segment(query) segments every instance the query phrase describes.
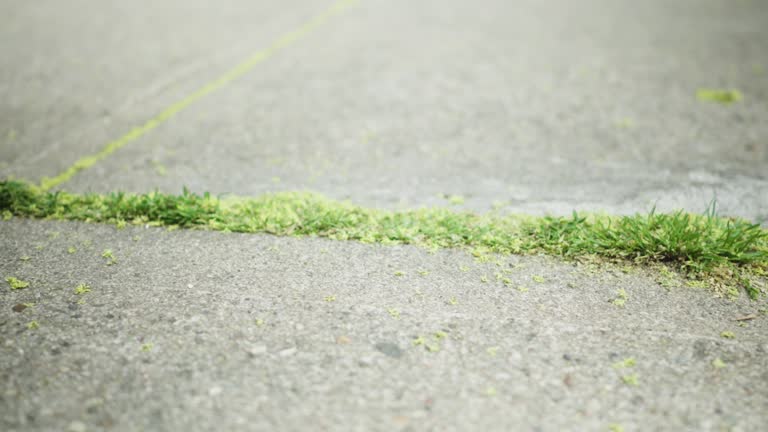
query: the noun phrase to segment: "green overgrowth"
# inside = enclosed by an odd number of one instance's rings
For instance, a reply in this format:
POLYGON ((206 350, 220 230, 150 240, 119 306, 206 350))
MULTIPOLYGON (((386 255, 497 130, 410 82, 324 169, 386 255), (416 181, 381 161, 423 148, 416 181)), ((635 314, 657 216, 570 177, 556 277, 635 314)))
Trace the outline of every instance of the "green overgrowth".
POLYGON ((14 216, 119 224, 123 221, 132 224, 299 236, 317 236, 340 240, 355 240, 367 243, 398 244, 414 244, 433 250, 440 248, 463 248, 501 254, 549 254, 572 258, 595 256, 610 260, 625 260, 640 263, 663 263, 686 274, 688 278, 714 280, 713 286, 741 286, 755 299, 761 291, 749 278, 753 273, 764 274, 768 266, 768 230, 746 220, 717 216, 713 204, 705 214, 651 212, 629 216, 583 215, 575 213, 569 217, 537 217, 516 215, 502 216, 497 213, 479 214, 442 208, 425 208, 407 211, 392 211, 364 208, 305 192, 286 192, 263 195, 255 198, 215 197, 209 194, 197 195, 185 189, 180 196, 160 193, 132 194, 118 192, 104 195, 45 192, 33 185, 16 181, 1 181, 0 186, 0 212, 9 212, 14 216))
POLYGON ((27 288, 30 284, 29 282, 21 280, 17 278, 13 277, 6 277, 5 279, 8 284, 9 285, 11 290, 17 290, 27 288))
POLYGON ((730 104, 741 101, 744 97, 740 91, 732 89, 709 89, 703 88, 698 90, 697 91, 697 97, 700 101, 707 102, 712 102, 724 104, 730 104))

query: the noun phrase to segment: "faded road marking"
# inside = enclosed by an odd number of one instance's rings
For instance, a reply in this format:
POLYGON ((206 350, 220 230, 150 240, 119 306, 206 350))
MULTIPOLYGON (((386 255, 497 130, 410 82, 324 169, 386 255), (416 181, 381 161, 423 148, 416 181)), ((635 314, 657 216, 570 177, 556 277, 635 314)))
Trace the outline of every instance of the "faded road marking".
POLYGON ((326 10, 297 29, 282 36, 268 47, 255 53, 249 58, 213 81, 205 85, 185 98, 169 106, 159 114, 140 126, 135 127, 129 132, 117 139, 108 143, 97 153, 83 157, 59 174, 52 178, 44 177, 41 181, 40 186, 43 190, 47 190, 67 182, 79 172, 89 168, 124 146, 146 134, 174 116, 198 100, 226 85, 250 71, 254 67, 272 56, 284 48, 306 36, 334 16, 341 13, 351 6, 358 2, 358 0, 339 0, 326 10))

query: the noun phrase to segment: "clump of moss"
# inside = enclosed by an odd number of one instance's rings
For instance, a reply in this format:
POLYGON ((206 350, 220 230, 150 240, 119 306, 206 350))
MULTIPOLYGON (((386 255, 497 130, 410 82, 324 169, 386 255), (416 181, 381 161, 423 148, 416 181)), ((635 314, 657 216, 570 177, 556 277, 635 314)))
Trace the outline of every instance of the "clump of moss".
POLYGON ((629 375, 625 375, 621 377, 623 382, 628 385, 631 386, 635 386, 639 385, 639 379, 637 374, 633 374, 629 375))
POLYGON ((616 306, 620 307, 624 307, 628 298, 626 291, 623 288, 616 291, 617 297, 611 300, 610 302, 616 306))
POLYGON ((708 102, 712 102, 724 104, 730 104, 741 101, 744 97, 740 91, 732 89, 710 89, 702 88, 697 91, 697 98, 701 101, 708 102))
POLYGON ((6 281, 9 285, 11 290, 17 290, 26 288, 30 286, 29 282, 18 279, 15 277, 6 277, 6 281))

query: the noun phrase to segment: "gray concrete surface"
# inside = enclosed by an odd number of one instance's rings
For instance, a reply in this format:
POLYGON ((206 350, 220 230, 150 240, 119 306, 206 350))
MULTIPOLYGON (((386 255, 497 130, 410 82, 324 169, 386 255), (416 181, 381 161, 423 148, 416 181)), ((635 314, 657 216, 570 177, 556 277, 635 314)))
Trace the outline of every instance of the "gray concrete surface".
MULTIPOLYGON (((367 0, 250 73, 66 185, 66 189, 108 191, 116 189, 179 191, 185 185, 195 190, 251 195, 270 190, 306 188, 365 204, 390 207, 440 204, 439 193, 464 194, 467 208, 487 210, 494 201, 509 202, 512 211, 568 213, 574 208, 626 213, 650 208, 702 210, 713 197, 719 199, 723 212, 764 222, 768 215, 768 7, 760 1, 690 0, 638 2, 590 0, 576 6, 560 1, 424 2, 367 0), (694 95, 699 87, 738 88, 746 95, 743 103, 727 106, 699 102, 694 95)), ((193 88, 210 80, 301 21, 324 6, 321 2, 259 7, 231 0, 215 8, 185 6, 186 2, 162 2, 163 8, 124 6, 134 13, 89 3, 93 22, 61 11, 51 29, 33 13, 5 16, 3 65, 6 87, 0 107, 5 129, 17 131, 17 148, 4 172, 34 179, 51 174, 150 117, 193 88), (64 60, 79 56, 86 64, 71 64, 64 60), (49 57, 55 61, 29 61, 31 56, 49 57), (81 30, 72 35, 64 30, 77 25, 81 30), (102 110, 111 112, 105 126, 102 110)), ((35 3, 11 9, 50 11, 58 8, 35 3)))
POLYGON ((651 274, 574 266, 545 258, 504 258, 500 264, 474 262, 468 253, 444 250, 433 255, 412 247, 387 247, 315 239, 135 228, 119 230, 111 226, 15 220, 0 223, 0 273, 28 280, 32 286, 12 292, 5 286, 0 297, 0 428, 5 431, 56 430, 246 430, 479 430, 604 431, 616 423, 628 431, 761 430, 768 422, 768 323, 768 302, 726 301, 692 288, 661 288, 651 274), (610 303, 621 288, 628 294, 624 308, 610 303), (111 249, 118 263, 107 267, 102 250, 111 249), (634 357, 636 366, 617 370, 613 364, 634 357), (90 284, 91 292, 77 296, 72 290, 80 283, 90 284), (625 385, 621 377, 637 374, 638 386, 625 385), (494 278, 496 271, 511 279, 511 288, 494 278), (17 314, 12 306, 31 302, 36 304, 17 314), (741 325, 735 319, 752 314, 758 317, 741 325), (420 336, 437 351, 413 343, 420 336), (712 365, 718 357, 727 365, 719 370, 712 365), (721 338, 722 331, 733 331, 735 339, 721 338), (34 319, 40 328, 27 328, 34 319))
MULTIPOLYGON (((412 247, 386 247, 316 240, 103 226, 16 220, 0 222, 0 276, 30 280, 31 287, 14 292, 0 287, 0 431, 154 430, 608 430, 612 423, 626 430, 757 431, 768 425, 766 302, 726 301, 700 289, 660 287, 654 271, 625 274, 618 269, 580 267, 546 258, 505 257, 501 267, 476 263, 460 250, 431 254, 412 247), (609 302, 621 288, 629 294, 623 309, 609 302), (631 356, 638 365, 619 371, 613 364, 631 356), (100 254, 110 248, 119 262, 109 267, 100 254), (72 292, 80 282, 93 290, 80 296, 72 292), (503 271, 513 287, 497 282, 494 273, 503 271), (437 352, 412 343, 421 335, 437 352), (637 373, 637 387, 621 381, 637 373), (736 339, 721 338, 722 331, 734 331, 736 339)), ((650 208, 700 210, 715 196, 723 212, 766 223, 768 214, 768 6, 757 0, 588 1, 446 1, 364 0, 353 9, 62 186, 70 191, 179 191, 182 187, 243 196, 276 190, 308 189, 363 204, 390 208, 445 204, 439 193, 463 195, 466 209, 485 210, 498 201, 510 211, 568 213, 574 208, 626 213, 650 208), (729 106, 702 103, 694 96, 699 87, 736 87, 746 95, 743 102, 729 106)), ((165 1, 116 2, 0 2, 0 174, 35 180, 55 174, 140 124, 327 7, 329 2, 165 1)))

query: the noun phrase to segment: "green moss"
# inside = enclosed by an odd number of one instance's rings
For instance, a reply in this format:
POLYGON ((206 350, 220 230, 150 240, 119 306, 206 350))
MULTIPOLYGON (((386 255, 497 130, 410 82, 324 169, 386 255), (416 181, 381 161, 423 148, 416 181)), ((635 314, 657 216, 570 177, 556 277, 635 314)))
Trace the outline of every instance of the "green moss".
POLYGON ((452 205, 459 205, 464 204, 465 200, 463 196, 457 195, 444 195, 440 195, 445 199, 452 205))
POLYGON ((617 297, 611 300, 610 302, 615 305, 619 307, 624 307, 628 299, 628 295, 624 289, 619 289, 616 291, 617 297))
POLYGON ((276 193, 253 198, 217 198, 208 194, 198 195, 185 191, 180 195, 168 195, 157 192, 135 195, 122 193, 81 195, 64 192, 45 192, 36 186, 14 181, 1 181, 0 186, 0 211, 7 211, 17 216, 118 224, 122 221, 133 224, 217 230, 228 232, 268 233, 277 235, 310 236, 384 244, 414 244, 432 251, 442 248, 465 248, 480 254, 550 254, 572 259, 583 257, 643 263, 661 263, 689 275, 704 275, 715 280, 714 286, 743 287, 753 299, 761 292, 750 283, 750 272, 768 268, 768 231, 755 224, 739 219, 717 217, 713 207, 703 215, 678 212, 667 214, 653 212, 631 216, 581 215, 574 213, 572 217, 540 217, 459 212, 443 208, 428 208, 406 211, 391 211, 358 207, 346 202, 333 201, 312 193, 276 193))
POLYGON ((21 280, 14 277, 6 277, 6 281, 9 285, 11 290, 17 290, 26 288, 30 286, 30 283, 26 281, 21 280))
POLYGON ((666 266, 662 266, 664 265, 658 267, 659 274, 658 281, 660 285, 666 288, 676 288, 682 285, 678 275, 673 272, 666 266))
POLYGON ((735 339, 736 337, 735 333, 731 331, 724 331, 719 335, 723 338, 730 339, 735 339))
POLYGON ((639 385, 639 379, 637 374, 633 374, 629 375, 625 375, 621 377, 622 380, 626 385, 631 386, 635 386, 639 385))
POLYGON ((161 162, 154 160, 151 161, 152 166, 157 174, 162 177, 166 176, 167 174, 167 169, 161 162))
POLYGON ((738 90, 728 89, 700 89, 696 92, 698 100, 706 102, 712 102, 724 104, 730 104, 741 101, 743 99, 743 95, 738 90))
POLYGON ((545 278, 543 276, 537 275, 533 275, 532 278, 533 281, 537 283, 541 283, 545 282, 545 278))
POLYGON ((40 325, 39 324, 35 319, 27 324, 27 328, 30 330, 35 330, 39 329, 40 325))
POLYGON ((324 301, 327 302, 335 302, 336 300, 336 296, 334 295, 328 295, 324 297, 324 301))
POLYGON ((725 362, 724 362, 718 357, 719 358, 715 358, 712 362, 712 366, 716 369, 721 369, 726 367, 727 366, 725 362))
POLYGON ((628 368, 634 367, 636 364, 635 358, 630 357, 622 360, 613 364, 613 367, 617 369, 628 368))

